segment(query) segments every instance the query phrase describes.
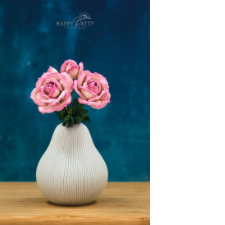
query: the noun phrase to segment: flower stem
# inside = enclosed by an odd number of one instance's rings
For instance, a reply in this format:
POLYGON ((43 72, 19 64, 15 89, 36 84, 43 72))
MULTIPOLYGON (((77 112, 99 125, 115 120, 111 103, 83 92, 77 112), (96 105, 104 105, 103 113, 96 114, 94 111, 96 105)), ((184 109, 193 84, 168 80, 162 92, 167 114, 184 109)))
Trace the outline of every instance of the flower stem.
MULTIPOLYGON (((73 122, 72 117, 71 115, 70 119, 73 124, 73 122)), ((68 113, 69 111, 68 107, 67 106, 66 109, 68 113)))

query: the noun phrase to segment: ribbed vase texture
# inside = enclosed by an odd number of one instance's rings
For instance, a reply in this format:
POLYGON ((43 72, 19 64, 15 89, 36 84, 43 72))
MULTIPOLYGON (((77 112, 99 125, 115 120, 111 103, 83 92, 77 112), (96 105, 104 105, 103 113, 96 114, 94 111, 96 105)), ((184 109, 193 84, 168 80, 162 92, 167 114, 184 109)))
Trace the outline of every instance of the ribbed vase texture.
POLYGON ((95 200, 102 192, 107 184, 108 172, 106 164, 102 157, 94 145, 88 129, 84 124, 80 123, 68 128, 65 127, 61 124, 57 126, 53 134, 50 144, 39 162, 36 173, 37 184, 44 196, 50 201, 56 204, 69 205, 80 205, 89 203, 95 200))

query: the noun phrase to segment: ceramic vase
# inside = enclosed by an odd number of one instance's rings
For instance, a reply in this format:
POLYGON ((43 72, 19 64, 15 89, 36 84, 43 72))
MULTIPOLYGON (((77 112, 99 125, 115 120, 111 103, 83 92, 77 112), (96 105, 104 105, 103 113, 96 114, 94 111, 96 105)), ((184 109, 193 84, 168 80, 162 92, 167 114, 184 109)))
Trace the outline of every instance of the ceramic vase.
POLYGON ((80 205, 87 204, 95 200, 102 192, 107 184, 108 174, 107 165, 93 143, 91 136, 87 127, 84 124, 80 123, 68 128, 63 126, 61 124, 57 126, 53 134, 50 144, 40 160, 37 167, 36 176, 38 187, 46 198, 52 203, 64 205, 80 205))

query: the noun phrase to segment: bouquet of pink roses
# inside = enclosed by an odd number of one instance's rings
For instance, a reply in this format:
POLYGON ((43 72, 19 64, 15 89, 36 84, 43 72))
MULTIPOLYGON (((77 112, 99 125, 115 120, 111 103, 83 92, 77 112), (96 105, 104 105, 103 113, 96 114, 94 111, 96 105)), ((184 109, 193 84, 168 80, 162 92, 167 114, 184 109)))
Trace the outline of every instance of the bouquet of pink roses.
POLYGON ((55 111, 62 122, 63 126, 69 127, 75 124, 82 122, 86 122, 91 121, 87 115, 88 111, 83 108, 84 104, 96 109, 100 109, 106 106, 110 101, 109 85, 105 77, 100 74, 96 73, 92 73, 89 71, 85 71, 83 67, 83 63, 79 63, 79 66, 74 60, 67 60, 61 65, 60 74, 57 70, 50 66, 47 72, 42 75, 37 81, 36 86, 31 93, 31 97, 34 103, 38 105, 38 109, 42 114, 47 113, 51 113, 55 111), (73 88, 80 97, 72 102, 73 88))

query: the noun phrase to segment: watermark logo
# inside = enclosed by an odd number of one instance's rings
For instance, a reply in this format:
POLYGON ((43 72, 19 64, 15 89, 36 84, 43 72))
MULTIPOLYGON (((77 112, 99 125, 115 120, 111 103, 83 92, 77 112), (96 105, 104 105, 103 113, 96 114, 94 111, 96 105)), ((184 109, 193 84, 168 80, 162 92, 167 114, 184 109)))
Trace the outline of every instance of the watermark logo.
POLYGON ((89 14, 85 12, 81 12, 78 17, 76 17, 72 20, 74 21, 56 21, 56 24, 57 26, 66 27, 69 29, 87 29, 85 28, 89 27, 93 26, 94 22, 95 21, 92 21, 90 16, 89 14))

